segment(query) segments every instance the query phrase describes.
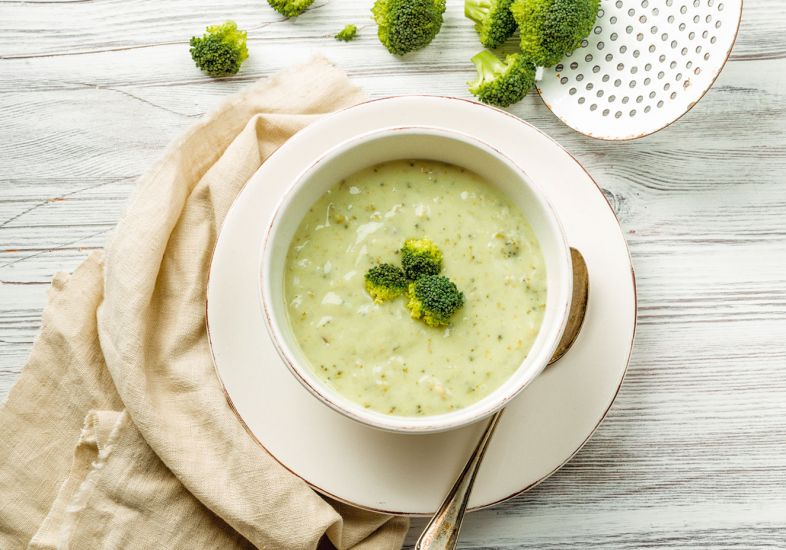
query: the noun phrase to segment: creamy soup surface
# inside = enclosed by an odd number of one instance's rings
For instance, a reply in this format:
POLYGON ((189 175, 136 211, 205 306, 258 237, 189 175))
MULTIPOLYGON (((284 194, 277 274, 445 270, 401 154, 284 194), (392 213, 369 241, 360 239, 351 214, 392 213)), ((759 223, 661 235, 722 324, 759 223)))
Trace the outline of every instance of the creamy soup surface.
POLYGON ((500 386, 522 363, 539 331, 546 303, 546 273, 541 251, 527 220, 505 195, 470 171, 445 163, 419 160, 389 162, 363 170, 332 187, 308 212, 297 231, 286 260, 285 291, 290 320, 295 335, 315 374, 341 394, 363 406, 386 414, 416 416, 445 413, 472 404, 500 386), (377 305, 364 290, 364 275, 371 266, 383 262, 399 265, 400 249, 405 238, 428 238, 440 247, 444 255, 443 274, 451 279, 465 295, 465 304, 452 319, 450 327, 436 329, 410 317, 405 297, 377 305))

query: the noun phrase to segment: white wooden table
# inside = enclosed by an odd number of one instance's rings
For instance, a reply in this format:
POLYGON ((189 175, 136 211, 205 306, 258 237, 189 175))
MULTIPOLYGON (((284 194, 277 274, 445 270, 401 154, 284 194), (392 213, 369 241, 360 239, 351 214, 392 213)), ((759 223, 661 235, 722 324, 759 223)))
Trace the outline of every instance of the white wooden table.
MULTIPOLYGON (((639 284, 639 328, 630 370, 613 409, 590 443, 560 472, 528 494, 469 517, 461 540, 465 548, 785 548, 786 542, 786 37, 786 4, 781 0, 747 0, 739 39, 728 65, 712 90, 685 118, 654 136, 630 143, 605 143, 584 137, 563 126, 533 93, 511 111, 551 134, 580 159, 602 185, 628 236, 639 284)), ((367 13, 372 0, 318 0, 314 9, 295 21, 283 21, 261 0, 0 0, 0 401, 4 398, 22 367, 37 332, 49 282, 56 271, 73 269, 91 250, 100 248, 121 213, 135 180, 181 131, 223 98, 255 80, 321 50, 373 96, 413 93, 436 93, 468 97, 464 83, 474 74, 468 58, 479 49, 470 26, 462 17, 461 0, 449 0, 445 27, 432 46, 404 61, 390 56, 377 42, 367 13), (232 18, 249 31, 250 58, 236 78, 215 82, 197 72, 190 59, 186 40, 209 24, 232 18), (329 37, 349 21, 363 25, 358 41, 344 45, 329 37)))

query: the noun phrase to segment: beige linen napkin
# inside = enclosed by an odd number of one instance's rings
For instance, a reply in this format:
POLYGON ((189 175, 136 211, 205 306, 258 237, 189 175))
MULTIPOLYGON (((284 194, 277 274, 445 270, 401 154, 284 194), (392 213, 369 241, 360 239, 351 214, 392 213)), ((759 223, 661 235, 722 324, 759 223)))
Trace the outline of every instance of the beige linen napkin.
POLYGON ((345 77, 322 58, 260 82, 225 103, 170 146, 163 159, 140 181, 125 216, 115 231, 105 254, 93 254, 70 276, 59 274, 53 282, 40 333, 25 369, 0 412, 0 548, 140 548, 236 548, 305 549, 334 545, 339 548, 400 548, 407 528, 406 519, 370 513, 325 500, 272 459, 248 436, 228 407, 212 366, 204 323, 204 302, 210 257, 222 222, 236 194, 269 155, 293 134, 324 114, 359 102, 364 97, 345 77))

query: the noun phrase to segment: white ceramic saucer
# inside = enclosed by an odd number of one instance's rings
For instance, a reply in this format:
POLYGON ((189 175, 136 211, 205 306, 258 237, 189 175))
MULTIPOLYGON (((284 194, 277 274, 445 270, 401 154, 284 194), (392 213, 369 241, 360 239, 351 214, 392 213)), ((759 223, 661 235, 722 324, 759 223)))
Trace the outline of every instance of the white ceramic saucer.
POLYGON ((323 405, 296 381, 275 351, 266 329, 258 296, 258 260, 265 228, 280 197, 303 169, 332 146, 352 136, 390 126, 423 125, 446 128, 476 136, 516 161, 543 189, 563 223, 570 245, 584 253, 590 276, 590 298, 584 326, 573 348, 558 362, 549 368, 507 407, 482 465, 470 502, 471 509, 492 505, 529 489, 556 471, 581 448, 605 416, 622 382, 631 351, 636 317, 635 281, 623 234, 610 206, 592 178, 572 156, 536 128, 504 112, 466 100, 425 96, 406 96, 373 101, 327 116, 297 134, 267 160, 238 196, 226 218, 214 253, 207 293, 207 325, 216 368, 231 406, 252 436, 284 466, 324 494, 367 509, 405 515, 431 514, 435 510, 474 446, 483 423, 451 432, 428 435, 407 435, 384 432, 354 422, 323 405))

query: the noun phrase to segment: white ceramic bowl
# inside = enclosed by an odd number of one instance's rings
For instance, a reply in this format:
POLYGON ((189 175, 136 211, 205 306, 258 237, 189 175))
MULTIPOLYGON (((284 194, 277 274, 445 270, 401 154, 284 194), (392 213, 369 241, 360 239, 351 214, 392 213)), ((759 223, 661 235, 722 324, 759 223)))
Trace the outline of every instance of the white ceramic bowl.
POLYGON ((539 189, 517 165, 498 151, 468 135, 438 128, 406 126, 390 128, 358 136, 337 145, 301 173, 279 204, 268 227, 262 248, 260 286, 263 310, 269 332, 280 356, 293 374, 314 396, 337 411, 361 423, 390 431, 410 433, 428 433, 457 428, 485 418, 505 405, 542 372, 556 348, 566 323, 572 290, 572 273, 569 248, 557 217, 539 189), (547 272, 547 303, 540 331, 527 357, 505 383, 481 400, 464 408, 444 414, 416 417, 388 415, 367 409, 343 396, 328 386, 314 374, 291 329, 284 289, 285 260, 294 234, 309 208, 330 188, 343 179, 370 165, 401 159, 429 159, 454 164, 473 171, 504 192, 522 211, 529 221, 540 244, 547 272))

